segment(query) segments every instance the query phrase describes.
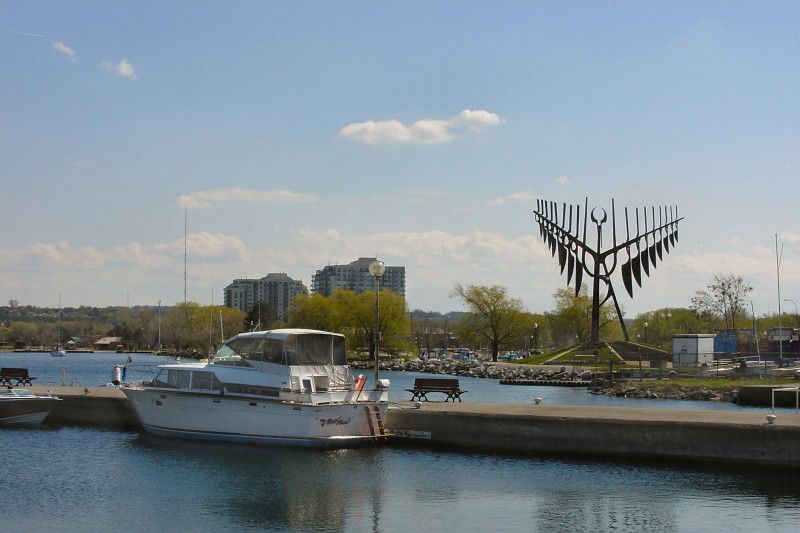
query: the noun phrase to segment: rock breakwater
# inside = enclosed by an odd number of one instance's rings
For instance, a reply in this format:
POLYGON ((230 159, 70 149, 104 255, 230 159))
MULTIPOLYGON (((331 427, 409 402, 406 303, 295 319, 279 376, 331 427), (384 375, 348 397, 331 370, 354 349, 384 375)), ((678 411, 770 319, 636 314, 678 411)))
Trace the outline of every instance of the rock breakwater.
MULTIPOLYGON (((590 370, 571 371, 563 367, 544 368, 536 366, 488 362, 469 362, 445 360, 414 360, 406 361, 398 359, 380 363, 380 370, 397 371, 403 371, 434 374, 443 374, 456 376, 505 380, 516 379, 562 380, 577 379, 588 380, 592 378, 593 374, 590 370)), ((362 369, 373 368, 372 362, 357 362, 351 364, 352 367, 362 369)))
POLYGON ((647 380, 638 382, 632 380, 616 384, 613 386, 597 391, 601 394, 619 397, 650 399, 670 399, 704 401, 721 401, 732 402, 739 387, 725 386, 711 388, 706 386, 694 387, 667 383, 663 380, 647 380))
MULTIPOLYGON (((590 392, 604 395, 645 399, 669 399, 703 401, 733 401, 739 387, 726 386, 714 387, 701 386, 695 387, 675 384, 663 379, 647 379, 642 381, 617 377, 612 382, 606 372, 596 375, 589 369, 573 369, 561 366, 548 367, 492 362, 467 362, 447 360, 406 360, 396 359, 380 363, 380 370, 401 371, 503 380, 581 380, 592 381, 590 392)), ((357 362, 350 365, 355 369, 373 369, 373 362, 357 362)))

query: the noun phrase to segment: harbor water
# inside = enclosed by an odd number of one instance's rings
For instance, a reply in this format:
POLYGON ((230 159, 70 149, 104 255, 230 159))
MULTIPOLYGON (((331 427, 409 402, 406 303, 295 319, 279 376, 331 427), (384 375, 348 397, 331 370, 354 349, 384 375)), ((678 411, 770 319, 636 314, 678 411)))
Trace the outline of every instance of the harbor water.
MULTIPOLYGON (((79 428, 46 426, 34 429, 0 429, 3 460, 0 467, 6 487, 0 494, 5 524, 15 531, 104 531, 117 528, 129 531, 323 531, 327 532, 476 531, 640 531, 644 532, 795 531, 800 520, 800 489, 795 472, 744 466, 593 460, 471 453, 392 445, 333 451, 303 450, 164 439, 133 433, 79 428)), ((460 378, 466 401, 531 402, 534 395, 547 403, 731 409, 743 409, 730 404, 617 399, 590 395, 583 389, 499 385, 498 381, 460 378)), ((96 386, 112 380, 114 364, 126 364, 128 354, 96 353, 53 358, 46 354, 0 354, 0 366, 28 367, 38 384, 96 386)), ((417 374, 386 373, 397 399, 408 399, 405 389, 417 374)), ((160 363, 169 359, 132 353, 133 365, 160 363)))

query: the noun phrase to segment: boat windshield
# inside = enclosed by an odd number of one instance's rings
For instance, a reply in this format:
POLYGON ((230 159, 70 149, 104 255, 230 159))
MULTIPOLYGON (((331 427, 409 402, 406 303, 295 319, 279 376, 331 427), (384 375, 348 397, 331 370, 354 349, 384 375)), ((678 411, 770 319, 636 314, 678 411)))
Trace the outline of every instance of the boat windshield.
POLYGON ((28 398, 34 398, 36 397, 31 391, 23 389, 16 389, 9 388, 5 389, 0 389, 0 397, 10 397, 21 398, 19 397, 28 398))
POLYGON ((292 365, 347 365, 344 337, 335 335, 311 333, 313 334, 291 335, 280 338, 258 337, 249 336, 236 338, 224 344, 212 359, 215 364, 238 366, 251 366, 251 362, 259 362, 292 365))

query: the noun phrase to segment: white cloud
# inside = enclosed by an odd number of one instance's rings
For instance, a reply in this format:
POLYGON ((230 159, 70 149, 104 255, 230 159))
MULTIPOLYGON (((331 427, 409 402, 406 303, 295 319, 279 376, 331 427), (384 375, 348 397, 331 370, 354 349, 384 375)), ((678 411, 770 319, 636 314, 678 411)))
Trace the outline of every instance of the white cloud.
POLYGON ((135 72, 133 65, 129 63, 126 59, 123 59, 116 64, 107 61, 103 61, 102 64, 106 69, 118 75, 118 76, 130 79, 137 79, 138 77, 135 72))
POLYGON ((397 120, 369 121, 350 124, 340 130, 338 135, 368 144, 392 143, 397 144, 438 144, 451 142, 461 137, 458 132, 465 128, 476 133, 487 127, 501 124, 504 120, 496 114, 483 110, 464 110, 458 115, 449 119, 423 119, 407 125, 397 120))
POLYGON ((319 197, 315 195, 297 193, 285 190, 263 190, 236 188, 218 189, 204 191, 200 191, 178 197, 177 202, 178 206, 193 209, 202 209, 211 208, 222 203, 235 202, 264 203, 263 204, 275 205, 305 203, 312 203, 320 201, 319 197))
POLYGON ((566 186, 567 185, 571 185, 571 182, 567 176, 559 176, 555 178, 555 183, 558 185, 566 186))
POLYGON ((453 120, 464 124, 473 131, 477 132, 485 127, 498 125, 504 122, 499 116, 484 110, 471 111, 473 110, 464 110, 455 118, 453 120))
POLYGON ((523 202, 528 202, 536 199, 536 195, 529 191, 522 191, 520 192, 514 193, 501 197, 489 201, 488 205, 493 206, 500 205, 508 203, 523 202))
POLYGON ((55 50, 59 52, 68 57, 71 61, 76 61, 76 52, 71 48, 60 41, 55 41, 52 45, 55 50))
MULTIPOLYGON (((409 307, 445 311, 461 308, 459 302, 447 296, 455 283, 504 286, 537 313, 552 308, 552 293, 567 284, 548 248, 534 231, 513 235, 494 231, 442 230, 372 233, 354 233, 331 227, 321 229, 305 226, 287 229, 263 242, 249 242, 230 234, 206 232, 190 233, 187 237, 189 299, 207 304, 213 291, 218 302, 222 289, 236 277, 261 277, 271 272, 282 272, 309 285, 314 272, 328 264, 347 263, 359 257, 376 255, 390 265, 406 266, 409 307)), ((184 238, 154 243, 130 242, 107 248, 87 246, 79 247, 63 241, 39 243, 6 252, 0 279, 0 292, 16 299, 18 294, 46 303, 63 291, 67 305, 124 305, 129 290, 133 304, 161 301, 168 305, 183 300, 184 238)), ((688 307, 694 291, 705 287, 717 273, 727 273, 730 268, 753 285, 757 315, 774 309, 775 250, 768 246, 727 252, 682 253, 680 244, 636 290, 634 301, 627 298, 616 270, 613 278, 621 303, 634 317, 637 311, 669 306, 688 307)), ((780 278, 789 287, 800 284, 800 265, 785 259, 780 278)))

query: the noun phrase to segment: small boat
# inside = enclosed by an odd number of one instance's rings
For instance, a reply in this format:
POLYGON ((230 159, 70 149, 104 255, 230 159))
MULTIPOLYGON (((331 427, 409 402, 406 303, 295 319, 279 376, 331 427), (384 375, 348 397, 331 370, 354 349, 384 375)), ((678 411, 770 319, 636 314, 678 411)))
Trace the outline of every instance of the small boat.
POLYGON ((55 402, 61 400, 53 395, 45 396, 37 396, 29 390, 10 388, 0 389, 0 425, 37 425, 42 423, 49 414, 53 407, 55 402))
POLYGON ((50 352, 52 357, 62 357, 66 355, 66 351, 63 347, 62 345, 58 344, 54 345, 50 352))
POLYGON ((388 380, 380 379, 372 390, 365 389, 366 378, 362 375, 354 377, 346 359, 345 340, 341 334, 305 329, 277 329, 239 334, 226 341, 207 363, 176 363, 159 365, 153 378, 123 388, 139 418, 145 432, 162 436, 253 443, 342 448, 381 440, 386 437, 383 422, 388 405, 388 380))

